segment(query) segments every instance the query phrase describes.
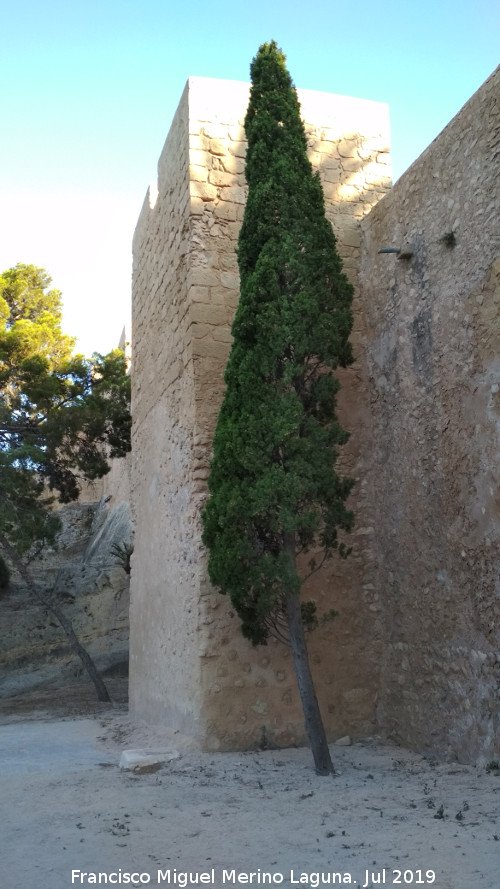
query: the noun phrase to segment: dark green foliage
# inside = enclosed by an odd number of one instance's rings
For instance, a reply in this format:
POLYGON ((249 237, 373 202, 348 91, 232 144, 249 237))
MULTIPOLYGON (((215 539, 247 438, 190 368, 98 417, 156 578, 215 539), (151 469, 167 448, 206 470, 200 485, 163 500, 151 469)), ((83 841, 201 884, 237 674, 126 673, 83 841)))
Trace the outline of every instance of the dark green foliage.
POLYGON ((10 580, 10 571, 7 564, 4 560, 0 554, 0 590, 4 590, 8 587, 10 580))
POLYGON ((456 245, 456 237, 454 232, 451 231, 444 234, 440 240, 443 245, 449 249, 453 249, 456 245))
MULTIPOLYGON (((248 144, 246 170, 249 192, 238 247, 240 298, 232 329, 234 340, 225 375, 227 387, 215 432, 209 484, 210 495, 203 515, 203 540, 209 550, 209 573, 212 583, 229 595, 242 621, 242 633, 255 644, 262 644, 284 624, 285 593, 299 592, 303 579, 285 547, 285 536, 294 540, 297 555, 320 550, 327 559, 335 550, 346 553, 337 531, 351 529, 353 517, 344 505, 353 481, 337 476, 334 467, 339 447, 349 438, 336 419, 335 400, 339 385, 332 371, 352 362, 350 343, 352 288, 343 274, 332 229, 325 216, 321 184, 306 156, 306 139, 297 97, 282 54, 274 42, 262 46, 251 66, 252 86, 245 127, 248 144)), ((315 618, 308 610, 308 623, 315 618)))
POLYGON ((118 350, 106 356, 95 355, 90 360, 70 354, 74 342, 60 330, 61 298, 58 291, 48 291, 50 279, 44 270, 33 266, 19 265, 0 276, 0 534, 4 535, 19 554, 25 553, 34 543, 53 539, 59 527, 58 519, 49 508, 52 501, 51 492, 56 492, 60 503, 78 498, 80 479, 97 479, 109 471, 108 458, 123 455, 130 448, 130 382, 126 372, 124 355, 118 350))

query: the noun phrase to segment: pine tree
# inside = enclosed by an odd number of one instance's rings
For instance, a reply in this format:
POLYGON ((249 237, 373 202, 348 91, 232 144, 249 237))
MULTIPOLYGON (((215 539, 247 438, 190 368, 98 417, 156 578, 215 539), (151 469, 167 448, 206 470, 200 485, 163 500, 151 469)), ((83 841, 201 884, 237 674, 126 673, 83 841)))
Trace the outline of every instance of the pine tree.
POLYGON ((82 479, 98 479, 109 471, 109 458, 124 456, 130 449, 130 384, 123 353, 117 350, 104 357, 96 354, 90 359, 71 354, 75 340, 63 333, 61 327, 62 309, 60 292, 50 288, 51 280, 45 270, 32 265, 19 264, 0 275, 0 586, 9 582, 8 563, 15 568, 32 594, 59 622, 73 651, 78 655, 94 684, 100 700, 109 700, 108 692, 90 656, 78 640, 71 624, 54 595, 37 588, 28 568, 26 555, 47 543, 54 543, 60 524, 57 512, 51 508, 54 502, 67 503, 78 498, 82 479))
POLYGON ((338 448, 349 438, 336 418, 336 395, 339 385, 333 371, 352 362, 350 343, 352 288, 343 273, 332 228, 325 216, 322 186, 306 155, 307 143, 297 95, 286 66, 286 59, 274 41, 261 46, 251 66, 252 87, 245 122, 247 142, 246 176, 249 190, 238 246, 240 298, 232 329, 234 339, 225 375, 226 389, 214 436, 208 500, 203 515, 203 539, 209 551, 209 575, 212 583, 229 596, 242 621, 242 633, 255 644, 265 644, 270 635, 285 636, 291 646, 307 731, 318 774, 330 774, 333 768, 308 662, 304 624, 315 608, 299 602, 303 578, 337 550, 343 556, 347 552, 337 530, 350 531, 354 518, 345 505, 353 481, 338 476, 334 469, 338 448))

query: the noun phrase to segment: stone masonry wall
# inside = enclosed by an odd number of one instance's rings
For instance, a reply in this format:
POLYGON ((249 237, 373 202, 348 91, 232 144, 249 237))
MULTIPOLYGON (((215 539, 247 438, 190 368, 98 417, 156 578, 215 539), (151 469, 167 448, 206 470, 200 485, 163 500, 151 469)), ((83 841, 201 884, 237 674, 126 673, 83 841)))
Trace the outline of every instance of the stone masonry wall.
POLYGON ((373 582, 384 602, 385 622, 379 720, 382 727, 404 744, 471 761, 498 756, 500 739, 499 697, 500 679, 500 502, 498 480, 500 445, 500 74, 499 68, 363 222, 361 298, 366 321, 364 348, 372 409, 372 457, 365 479, 377 511, 373 544, 377 557, 373 582), (407 258, 378 253, 379 248, 408 244, 413 254, 407 258))
POLYGON ((195 534, 197 519, 192 490, 196 483, 192 473, 195 419, 193 361, 189 347, 191 322, 188 299, 188 260, 190 231, 188 87, 185 89, 159 162, 157 188, 150 189, 135 233, 134 242, 133 302, 132 411, 134 422, 132 437, 131 500, 136 533, 132 569, 130 664, 131 709, 157 723, 168 717, 172 723, 197 736, 200 730, 201 685, 197 635, 198 593, 198 572, 195 534))
MULTIPOLYGON (((131 710, 137 716, 198 736, 208 748, 244 747, 261 743, 291 744, 303 741, 303 720, 289 651, 278 644, 254 649, 243 639, 229 602, 208 585, 199 513, 205 500, 212 435, 223 392, 223 373, 231 343, 230 326, 238 298, 239 283, 235 250, 246 198, 243 120, 248 100, 247 84, 192 78, 188 81, 158 166, 158 194, 151 190, 143 208, 134 240, 133 329, 133 402, 132 503, 136 530, 131 593, 131 710)), ((316 599, 320 610, 335 607, 341 614, 334 624, 310 636, 310 653, 320 701, 330 737, 370 730, 374 724, 382 643, 381 603, 371 575, 374 516, 364 479, 370 432, 369 411, 359 364, 342 375, 341 419, 353 435, 343 457, 343 468, 359 480, 353 499, 358 525, 352 537, 354 552, 348 563, 333 562, 312 579, 306 595, 316 599)), ((360 251, 360 221, 390 188, 387 106, 333 95, 299 91, 312 164, 319 170, 324 186, 327 214, 333 225, 346 271, 356 285, 360 251)), ((356 302, 354 348, 365 337, 364 321, 356 302)))

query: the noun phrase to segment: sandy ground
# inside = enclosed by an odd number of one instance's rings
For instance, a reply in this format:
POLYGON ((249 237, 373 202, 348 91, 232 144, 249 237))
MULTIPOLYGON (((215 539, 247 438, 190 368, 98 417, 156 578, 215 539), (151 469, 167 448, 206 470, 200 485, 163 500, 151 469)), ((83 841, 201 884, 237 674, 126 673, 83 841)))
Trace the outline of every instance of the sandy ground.
POLYGON ((0 806, 2 812, 0 878, 1 889, 57 889, 96 884, 119 884, 161 886, 207 885, 215 887, 249 885, 297 886, 356 885, 358 889, 382 886, 433 886, 439 889, 500 889, 500 776, 484 769, 434 761, 372 739, 346 747, 331 746, 338 774, 335 778, 316 777, 309 750, 297 749, 227 754, 203 754, 183 738, 168 731, 131 723, 123 706, 112 710, 96 707, 84 716, 62 716, 55 705, 44 710, 39 698, 37 711, 27 701, 0 714, 0 806), (154 773, 136 775, 117 767, 122 750, 132 748, 175 748, 181 755, 154 773))

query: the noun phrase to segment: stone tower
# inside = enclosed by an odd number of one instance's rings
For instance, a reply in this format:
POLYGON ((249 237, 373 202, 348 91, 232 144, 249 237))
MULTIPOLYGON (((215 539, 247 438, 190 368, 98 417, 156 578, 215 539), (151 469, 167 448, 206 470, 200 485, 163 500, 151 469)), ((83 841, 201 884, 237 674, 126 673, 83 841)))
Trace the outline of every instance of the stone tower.
MULTIPOLYGON (((146 199, 134 237, 133 322, 133 445, 132 500, 136 532, 131 600, 131 708, 134 715, 191 734, 212 750, 263 743, 292 744, 304 740, 302 713, 289 650, 278 643, 255 649, 243 638, 229 602, 209 586, 201 537, 200 510, 205 499, 212 435, 223 392, 223 373, 231 342, 230 326, 238 298, 239 282, 235 250, 246 197, 244 163, 246 143, 242 124, 248 101, 248 84, 197 78, 189 78, 158 164, 158 181, 146 199)), ((330 737, 368 729, 374 724, 381 631, 378 621, 380 603, 369 577, 373 524, 362 483, 353 495, 358 527, 353 535, 354 553, 348 564, 333 561, 314 577, 307 592, 323 611, 335 607, 341 617, 310 637, 310 654, 321 707, 330 737)), ((312 164, 321 174, 327 210, 349 278, 357 285, 361 220, 390 188, 388 109, 384 104, 321 93, 298 90, 312 164)), ((353 434, 341 469, 360 477, 368 425, 363 398, 358 397, 363 377, 357 364, 342 374, 341 421, 353 434)), ((354 348, 363 322, 355 306, 354 348)))

